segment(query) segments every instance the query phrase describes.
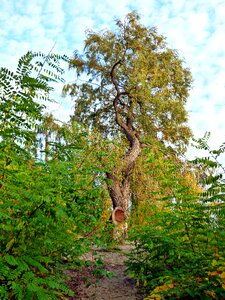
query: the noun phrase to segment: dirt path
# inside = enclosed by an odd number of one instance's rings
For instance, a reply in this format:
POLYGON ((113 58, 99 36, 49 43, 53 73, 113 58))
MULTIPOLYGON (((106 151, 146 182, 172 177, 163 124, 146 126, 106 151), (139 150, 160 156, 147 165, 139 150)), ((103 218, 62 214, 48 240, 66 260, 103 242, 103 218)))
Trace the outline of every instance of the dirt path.
POLYGON ((140 300, 144 298, 139 294, 133 279, 127 277, 124 272, 126 268, 124 263, 127 258, 124 254, 130 251, 131 247, 126 245, 118 247, 120 251, 115 251, 109 252, 100 250, 100 249, 96 251, 96 255, 87 254, 84 259, 95 261, 100 257, 104 264, 104 268, 109 274, 113 273, 112 277, 103 276, 97 279, 93 274, 93 266, 86 267, 80 271, 74 270, 70 270, 69 273, 70 280, 69 284, 71 289, 75 292, 74 296, 68 299, 75 299, 84 300, 88 299, 97 300, 140 300))

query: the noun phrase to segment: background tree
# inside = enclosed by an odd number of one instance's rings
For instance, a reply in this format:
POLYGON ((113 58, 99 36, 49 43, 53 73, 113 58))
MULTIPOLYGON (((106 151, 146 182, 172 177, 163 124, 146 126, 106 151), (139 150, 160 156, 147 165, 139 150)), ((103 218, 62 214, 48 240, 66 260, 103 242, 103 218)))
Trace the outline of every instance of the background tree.
POLYGON ((129 13, 123 21, 117 20, 115 31, 104 30, 98 33, 88 31, 85 43, 84 53, 80 55, 76 51, 69 67, 76 69, 77 78, 76 83, 64 86, 64 92, 70 94, 75 100, 75 109, 73 119, 89 125, 91 129, 98 129, 104 137, 112 139, 122 139, 123 156, 118 156, 117 164, 105 175, 109 179, 108 188, 114 208, 121 207, 127 212, 131 193, 130 183, 135 163, 147 140, 153 142, 159 140, 164 144, 171 147, 176 151, 183 152, 189 140, 191 132, 187 125, 187 114, 185 106, 191 83, 191 75, 189 70, 183 66, 182 62, 179 58, 177 52, 168 48, 163 37, 158 35, 155 28, 148 28, 140 24, 139 17, 136 13, 129 13), (80 80, 82 73, 84 77, 80 80))

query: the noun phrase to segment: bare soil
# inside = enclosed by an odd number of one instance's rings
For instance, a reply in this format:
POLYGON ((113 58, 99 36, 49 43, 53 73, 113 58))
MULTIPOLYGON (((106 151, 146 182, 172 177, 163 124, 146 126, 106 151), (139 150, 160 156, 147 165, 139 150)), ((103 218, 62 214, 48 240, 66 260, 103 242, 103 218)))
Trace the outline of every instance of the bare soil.
POLYGON ((139 293, 138 289, 135 284, 134 280, 128 277, 125 273, 126 268, 125 263, 127 258, 125 254, 131 250, 131 245, 122 245, 117 247, 119 249, 110 252, 103 249, 97 249, 94 256, 91 252, 82 257, 86 260, 90 260, 94 263, 89 266, 84 267, 80 270, 66 270, 69 278, 69 284, 70 288, 74 291, 75 295, 71 297, 68 297, 68 299, 75 299, 84 300, 88 299, 99 300, 140 300, 144 297, 139 293), (100 270, 100 274, 97 277, 93 275, 95 269, 94 264, 99 257, 102 260, 104 264, 100 270), (106 270, 106 274, 101 274, 102 269, 106 270), (111 276, 104 276, 107 275, 111 276))

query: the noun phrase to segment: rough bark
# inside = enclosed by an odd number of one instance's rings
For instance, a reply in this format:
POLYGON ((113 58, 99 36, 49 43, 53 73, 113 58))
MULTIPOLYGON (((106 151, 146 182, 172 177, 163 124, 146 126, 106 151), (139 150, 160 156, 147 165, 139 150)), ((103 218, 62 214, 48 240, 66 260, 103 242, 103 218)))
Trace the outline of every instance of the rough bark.
POLYGON ((131 95, 127 92, 121 91, 116 80, 116 76, 115 72, 116 68, 119 64, 123 64, 122 63, 121 59, 113 65, 110 73, 112 82, 114 86, 116 91, 116 95, 113 102, 113 105, 115 113, 115 118, 117 125, 121 128, 125 135, 129 143, 129 148, 127 153, 125 154, 123 164, 122 170, 116 167, 114 169, 111 173, 106 173, 107 178, 110 179, 108 186, 109 193, 112 200, 114 210, 117 207, 122 207, 126 213, 127 213, 130 200, 131 190, 130 186, 132 173, 136 162, 137 158, 141 151, 141 145, 137 134, 135 129, 133 125, 133 118, 132 99, 131 95), (128 104, 125 104, 121 98, 122 96, 126 96, 128 100, 128 104), (123 119, 121 113, 125 110, 126 112, 126 118, 123 113, 123 119))

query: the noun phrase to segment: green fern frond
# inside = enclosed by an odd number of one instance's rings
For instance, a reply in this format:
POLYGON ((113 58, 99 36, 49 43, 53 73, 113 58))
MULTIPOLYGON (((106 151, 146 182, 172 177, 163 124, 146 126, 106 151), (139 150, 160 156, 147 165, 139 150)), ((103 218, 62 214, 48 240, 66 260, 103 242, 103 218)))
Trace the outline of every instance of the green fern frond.
POLYGON ((36 267, 39 271, 43 273, 47 273, 49 271, 37 260, 36 260, 33 258, 29 256, 22 256, 23 260, 31 266, 36 267))

